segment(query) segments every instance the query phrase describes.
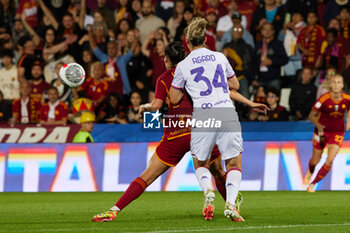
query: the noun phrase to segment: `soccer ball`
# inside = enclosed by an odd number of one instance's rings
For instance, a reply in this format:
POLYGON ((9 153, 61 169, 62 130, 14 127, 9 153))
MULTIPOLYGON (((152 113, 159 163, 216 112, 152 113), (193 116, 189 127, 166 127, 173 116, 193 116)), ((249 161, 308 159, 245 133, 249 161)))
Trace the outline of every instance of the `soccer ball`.
POLYGON ((59 72, 60 79, 63 84, 71 88, 74 88, 79 86, 82 85, 85 79, 85 71, 82 66, 77 63, 69 63, 62 66, 59 72))

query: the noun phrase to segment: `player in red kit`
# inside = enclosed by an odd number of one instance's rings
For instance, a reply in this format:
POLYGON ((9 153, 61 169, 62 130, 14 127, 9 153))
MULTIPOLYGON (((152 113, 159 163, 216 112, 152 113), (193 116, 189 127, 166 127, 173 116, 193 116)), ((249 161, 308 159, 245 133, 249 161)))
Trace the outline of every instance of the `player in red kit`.
POLYGON ((306 186, 308 183, 307 192, 315 192, 314 185, 320 181, 326 176, 330 169, 333 161, 341 148, 345 131, 344 116, 347 111, 347 117, 346 130, 349 130, 350 126, 350 116, 349 112, 350 102, 350 95, 343 93, 344 84, 342 75, 336 75, 332 77, 330 87, 331 87, 331 91, 321 96, 314 105, 309 115, 309 119, 315 126, 315 132, 313 138, 313 155, 309 162, 309 168, 305 176, 304 183, 306 186), (313 174, 315 167, 320 161, 323 151, 326 145, 328 145, 328 153, 326 161, 310 184, 309 183, 313 174))
MULTIPOLYGON (((101 222, 113 221, 119 212, 134 200, 139 197, 150 184, 171 167, 177 165, 183 157, 190 149, 191 128, 187 127, 173 127, 165 128, 163 137, 156 149, 155 153, 151 158, 148 166, 145 171, 130 184, 128 188, 113 207, 109 211, 94 216, 92 221, 101 222)), ((167 118, 165 122, 186 120, 186 116, 191 117, 193 109, 192 104, 188 96, 185 95, 181 102, 175 106, 171 105, 169 99, 166 100, 169 95, 169 90, 171 85, 176 64, 185 58, 185 52, 180 42, 172 42, 165 48, 165 62, 168 70, 157 79, 155 97, 151 104, 141 105, 139 112, 150 111, 155 111, 161 108, 164 101, 168 101, 168 116, 176 116, 173 118, 167 118)), ((218 190, 225 200, 226 199, 225 180, 225 173, 222 168, 221 161, 217 159, 220 155, 219 151, 214 148, 212 155, 211 166, 211 170, 214 176, 218 190)), ((214 210, 212 206, 205 206, 203 213, 205 219, 208 220, 212 219, 214 210)), ((194 163, 196 167, 196 161, 194 163)))

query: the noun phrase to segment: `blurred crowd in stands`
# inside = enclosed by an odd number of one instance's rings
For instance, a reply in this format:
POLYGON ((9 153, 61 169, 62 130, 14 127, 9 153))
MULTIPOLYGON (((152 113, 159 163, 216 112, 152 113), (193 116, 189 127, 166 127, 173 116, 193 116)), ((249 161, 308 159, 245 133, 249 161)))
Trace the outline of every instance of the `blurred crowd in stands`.
POLYGON ((254 101, 268 104, 272 110, 266 115, 262 115, 240 104, 236 105, 241 121, 273 121, 306 120, 312 105, 318 97, 329 91, 329 80, 336 73, 342 74, 345 81, 345 92, 350 90, 350 1, 344 0, 159 0, 0 0, 0 122, 14 124, 38 123, 45 124, 64 124, 74 120, 74 115, 84 110, 95 111, 97 122, 124 124, 142 122, 137 113, 141 104, 152 101, 158 76, 166 70, 164 63, 164 49, 170 41, 181 41, 188 52, 184 34, 187 26, 194 17, 204 17, 208 22, 206 45, 209 49, 224 52, 239 78, 241 94, 254 101), (86 71, 87 79, 81 87, 74 89, 66 88, 58 77, 59 70, 65 63, 76 62, 82 65, 86 71))

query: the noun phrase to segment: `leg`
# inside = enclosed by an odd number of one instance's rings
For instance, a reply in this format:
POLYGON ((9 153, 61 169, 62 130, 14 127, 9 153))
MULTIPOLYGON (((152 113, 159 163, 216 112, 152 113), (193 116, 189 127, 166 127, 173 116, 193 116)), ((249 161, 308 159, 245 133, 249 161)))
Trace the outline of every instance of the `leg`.
POLYGON ((227 195, 226 204, 230 204, 232 205, 234 204, 237 197, 239 191, 239 187, 241 180, 242 174, 241 170, 242 168, 241 163, 242 159, 242 155, 240 154, 236 157, 232 158, 225 161, 227 173, 226 182, 226 193, 227 195))
POLYGON ((328 147, 328 154, 327 159, 325 163, 318 172, 316 176, 309 187, 308 186, 308 191, 310 192, 314 192, 313 187, 313 186, 324 178, 328 173, 332 165, 334 159, 338 153, 340 149, 340 146, 335 144, 329 144, 328 147))
POLYGON ((313 152, 312 157, 309 161, 309 170, 308 168, 307 172, 304 177, 304 185, 308 185, 309 184, 313 173, 316 165, 318 164, 321 159, 323 151, 323 149, 318 149, 314 147, 313 148, 313 152))
POLYGON ((113 221, 116 217, 119 212, 129 204, 136 199, 143 193, 147 186, 148 186, 169 168, 169 167, 158 160, 157 155, 153 154, 147 167, 140 177, 138 177, 131 183, 127 189, 119 199, 117 203, 108 211, 104 213, 93 216, 93 221, 100 222, 113 221))
POLYGON ((212 164, 210 166, 210 171, 214 178, 217 189, 224 200, 225 202, 226 200, 226 189, 225 187, 226 173, 223 168, 220 157, 219 159, 214 160, 212 164))
POLYGON ((236 201, 239 191, 239 187, 241 182, 242 174, 241 170, 242 168, 241 163, 242 159, 242 155, 240 153, 238 156, 227 160, 225 160, 226 167, 227 171, 226 184, 226 197, 227 195, 226 202, 225 210, 224 212, 225 216, 230 218, 234 221, 244 221, 244 220, 240 215, 239 210, 239 206, 237 206, 236 201))
POLYGON ((140 196, 143 193, 147 186, 148 186, 169 168, 170 167, 164 164, 160 161, 159 160, 155 154, 153 154, 148 165, 148 166, 144 172, 130 184, 128 188, 115 205, 119 211, 121 210, 134 200, 140 196))

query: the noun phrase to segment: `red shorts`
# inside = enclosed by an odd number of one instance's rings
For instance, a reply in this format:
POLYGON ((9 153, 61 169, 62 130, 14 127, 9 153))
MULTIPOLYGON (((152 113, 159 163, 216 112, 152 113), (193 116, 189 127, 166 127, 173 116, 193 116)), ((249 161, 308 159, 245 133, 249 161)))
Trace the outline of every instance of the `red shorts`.
POLYGON ((344 136, 344 132, 325 132, 324 135, 323 139, 316 133, 314 133, 313 138, 313 145, 315 149, 323 150, 326 146, 328 144, 334 144, 339 146, 340 148, 342 145, 344 136))
MULTIPOLYGON (((156 154, 159 160, 163 163, 169 166, 176 166, 180 161, 186 153, 190 151, 190 145, 191 135, 190 133, 183 136, 170 140, 168 140, 163 138, 160 142, 156 149, 156 154)), ((215 146, 212 152, 211 161, 210 163, 213 163, 216 159, 220 157, 220 153, 217 146, 215 146)))

